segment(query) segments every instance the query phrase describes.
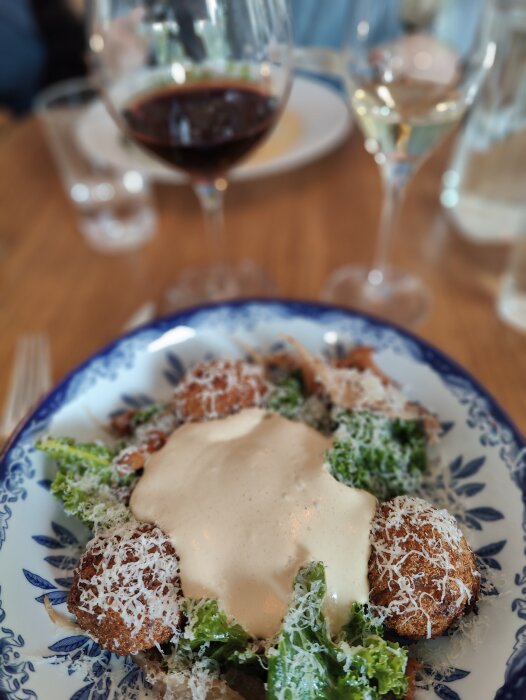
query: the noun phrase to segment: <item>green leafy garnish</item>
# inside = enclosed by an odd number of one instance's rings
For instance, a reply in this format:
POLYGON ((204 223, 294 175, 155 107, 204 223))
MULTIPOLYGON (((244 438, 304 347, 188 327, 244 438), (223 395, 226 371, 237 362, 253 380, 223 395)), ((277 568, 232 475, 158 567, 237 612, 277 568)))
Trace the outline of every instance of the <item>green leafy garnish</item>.
POLYGON ((206 645, 206 656, 214 659, 220 663, 228 661, 235 652, 244 652, 247 646, 249 636, 237 622, 228 618, 226 614, 221 610, 217 601, 213 599, 203 599, 199 600, 185 599, 183 606, 183 611, 187 619, 187 623, 183 636, 178 643, 180 651, 198 652, 202 646, 206 645))
POLYGON ((352 607, 351 616, 349 620, 340 632, 339 638, 352 646, 358 645, 362 644, 364 639, 372 635, 383 637, 383 625, 378 619, 373 617, 366 606, 356 603, 352 607))
POLYGON ((285 618, 274 649, 269 650, 269 667, 267 693, 268 700, 375 700, 389 694, 397 698, 403 697, 407 691, 407 680, 405 673, 407 662, 407 652, 397 644, 385 640, 380 636, 381 626, 370 619, 361 606, 353 606, 351 621, 341 632, 336 642, 331 640, 326 620, 322 608, 326 592, 324 564, 315 561, 300 570, 294 583, 294 597, 285 618))
MULTIPOLYGON (((186 622, 183 632, 178 638, 171 652, 164 655, 163 664, 165 671, 169 674, 193 675, 197 672, 203 683, 218 678, 230 666, 257 666, 258 658, 256 651, 252 652, 248 635, 236 621, 228 617, 221 609, 217 601, 212 599, 184 599, 182 607, 186 622)), ((261 673, 261 665, 257 668, 261 673)))
POLYGON ((45 452, 55 459, 61 469, 78 472, 89 470, 99 473, 106 483, 110 483, 112 475, 111 464, 116 453, 105 446, 98 443, 77 443, 73 438, 57 438, 49 437, 37 442, 37 448, 45 452))
POLYGON ((165 407, 161 404, 154 404, 138 410, 134 412, 131 420, 134 427, 137 427, 146 423, 159 413, 165 407))
POLYGON ((303 394, 303 389, 301 380, 296 375, 291 374, 279 383, 271 393, 267 402, 267 408, 272 411, 276 412, 289 419, 297 419, 300 413, 305 401, 303 394))
POLYGON ((338 428, 333 446, 327 452, 325 458, 330 471, 335 478, 349 486, 366 490, 383 500, 399 495, 414 492, 420 483, 422 474, 426 467, 426 435, 423 422, 418 420, 393 419, 370 411, 342 411, 336 417, 338 428))
POLYGON ((291 420, 300 421, 324 433, 330 433, 333 426, 328 406, 321 396, 314 394, 310 396, 305 396, 303 383, 300 372, 295 372, 282 379, 276 384, 267 401, 267 408, 291 420))
POLYGON ((129 485, 135 476, 120 477, 116 472, 112 463, 117 452, 97 443, 78 443, 70 438, 58 438, 48 437, 38 442, 36 447, 52 457, 57 465, 58 471, 51 485, 51 492, 63 501, 65 511, 69 514, 77 517, 91 528, 97 525, 108 525, 130 519, 129 511, 117 495, 117 489, 129 485))
POLYGON ((269 664, 267 694, 268 700, 314 700, 326 697, 329 688, 331 657, 329 649, 332 644, 329 637, 327 625, 321 609, 326 592, 324 565, 318 562, 309 565, 300 570, 294 582, 294 598, 290 605, 278 636, 277 647, 269 652, 269 664))
POLYGON ((377 698, 391 693, 397 698, 406 696, 408 683, 406 673, 408 655, 407 650, 396 643, 383 640, 383 625, 373 618, 366 607, 356 603, 353 606, 350 621, 342 630, 339 636, 340 659, 351 672, 336 681, 339 692, 350 688, 356 695, 342 693, 341 698, 377 698), (370 695, 367 685, 373 688, 370 695))

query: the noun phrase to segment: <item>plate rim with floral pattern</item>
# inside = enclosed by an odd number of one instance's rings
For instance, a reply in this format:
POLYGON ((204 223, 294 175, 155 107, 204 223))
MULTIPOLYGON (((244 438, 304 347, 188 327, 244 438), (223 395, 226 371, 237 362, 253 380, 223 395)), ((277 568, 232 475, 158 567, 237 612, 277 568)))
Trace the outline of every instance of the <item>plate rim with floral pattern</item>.
MULTIPOLYGON (((26 523, 21 521, 23 509, 34 503, 38 517, 41 500, 51 498, 48 479, 42 478, 42 457, 33 448, 36 438, 46 432, 50 422, 91 391, 102 390, 107 382, 115 385, 115 399, 130 408, 150 399, 146 395, 126 393, 131 369, 141 361, 148 361, 168 387, 178 382, 186 367, 178 344, 187 352, 188 362, 207 356, 202 342, 198 351, 192 344, 194 338, 218 342, 218 355, 225 354, 226 340, 239 351, 244 334, 265 344, 280 344, 283 334, 303 333, 309 341, 337 352, 342 341, 373 345, 378 353, 385 353, 386 362, 415 373, 421 384, 432 384, 462 416, 461 426, 443 419, 444 434, 457 431, 468 449, 475 443, 479 456, 456 456, 443 466, 453 487, 473 506, 466 508, 463 525, 477 536, 488 535, 476 552, 488 568, 502 572, 510 589, 498 598, 505 632, 493 625, 489 635, 502 634, 503 664, 491 671, 495 700, 519 700, 526 697, 526 440, 492 395, 464 368, 440 350, 410 332, 382 320, 341 307, 321 303, 279 300, 241 300, 204 305, 156 320, 118 338, 95 353, 66 376, 23 421, 4 448, 0 461, 0 700, 56 699, 56 687, 50 688, 47 676, 43 694, 38 685, 45 667, 62 665, 70 681, 64 699, 137 698, 142 684, 139 668, 129 659, 117 660, 86 636, 69 631, 47 646, 45 655, 51 663, 43 665, 27 651, 30 636, 23 632, 25 615, 6 602, 15 585, 28 616, 44 615, 44 597, 59 610, 64 604, 72 577, 64 575, 75 564, 71 553, 78 548, 78 531, 60 522, 39 522, 37 516, 32 534, 19 545, 37 547, 42 554, 40 562, 33 555, 20 570, 6 559, 26 523), (497 508, 495 489, 487 489, 483 478, 499 479, 510 508, 497 508), (489 470, 488 456, 503 469, 494 476, 489 470), (512 544, 521 561, 508 557, 512 544), (512 512, 521 527, 513 529, 512 512), (481 492, 490 502, 480 504, 481 492)), ((444 700, 476 700, 471 688, 481 669, 475 661, 474 667, 452 668, 421 693, 421 698, 438 697, 444 700)), ((480 653, 480 663, 487 666, 486 655, 480 653)))

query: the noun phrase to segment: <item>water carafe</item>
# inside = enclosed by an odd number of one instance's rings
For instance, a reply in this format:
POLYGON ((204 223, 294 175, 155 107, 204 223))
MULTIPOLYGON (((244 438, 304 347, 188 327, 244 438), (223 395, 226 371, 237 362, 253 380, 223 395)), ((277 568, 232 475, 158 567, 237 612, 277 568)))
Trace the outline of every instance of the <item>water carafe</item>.
POLYGON ((468 238, 476 242, 498 243, 512 241, 520 234, 526 234, 526 0, 500 0, 497 4, 495 33, 497 50, 495 62, 474 108, 458 141, 449 170, 444 174, 444 186, 441 197, 442 203, 450 213, 459 231, 468 238))

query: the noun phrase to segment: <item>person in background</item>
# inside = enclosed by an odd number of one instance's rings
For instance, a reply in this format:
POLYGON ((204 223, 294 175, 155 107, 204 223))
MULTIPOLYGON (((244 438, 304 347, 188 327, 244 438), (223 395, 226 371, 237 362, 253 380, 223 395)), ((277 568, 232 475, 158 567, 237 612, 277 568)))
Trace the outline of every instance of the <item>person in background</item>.
MULTIPOLYGON (((83 24, 84 0, 0 0, 0 107, 6 107, 18 115, 28 110, 37 91, 43 86, 60 80, 85 74, 86 39, 83 24)), ((352 24, 355 3, 351 0, 289 0, 294 43, 299 46, 318 46, 338 49, 345 44, 347 28, 352 24)), ((401 21, 393 4, 383 0, 371 6, 370 28, 377 34, 385 33, 390 24, 401 21)), ((469 31, 469 9, 481 0, 466 0, 458 5, 458 21, 453 21, 441 30, 446 40, 453 34, 469 31)), ((417 16, 419 21, 424 21, 427 14, 432 14, 436 0, 405 0, 403 21, 410 21, 417 16)), ((206 0, 176 0, 181 23, 185 27, 184 8, 186 3, 206 6, 206 0)), ((198 37, 186 26, 189 41, 193 38, 193 51, 199 51, 198 37)))
MULTIPOLYGON (((368 12, 369 40, 377 41, 383 36, 389 36, 401 22, 417 31, 432 19, 435 11, 440 2, 447 2, 450 7, 447 19, 437 30, 441 40, 454 46, 462 55, 472 43, 472 33, 477 29, 480 7, 484 0, 413 0, 403 0, 401 6, 389 0, 371 0, 368 12)), ((348 28, 356 25, 356 3, 352 0, 289 0, 294 43, 298 46, 318 46, 338 49, 344 47, 348 38, 348 28)))
POLYGON ((45 46, 39 31, 33 14, 30 0, 0 0, 0 107, 8 110, 17 115, 22 114, 29 109, 35 93, 39 88, 42 82, 45 68, 45 46))
POLYGON ((86 32, 84 24, 84 3, 79 0, 32 0, 33 12, 46 48, 46 58, 43 79, 43 86, 67 79, 86 75, 86 58, 87 45, 86 32))
POLYGON ((81 16, 77 13, 80 8, 79 0, 0 0, 0 109, 6 109, 16 115, 21 115, 30 110, 35 95, 44 86, 60 80, 85 74, 85 34, 81 16))
MULTIPOLYGON (((82 16, 84 9, 84 0, 0 0, 0 107, 6 107, 15 114, 22 114, 30 109, 35 94, 44 86, 60 80, 85 74, 86 70, 85 62, 86 42, 82 16)), ((333 0, 329 2, 317 0, 290 0, 294 40, 299 45, 313 45, 339 47, 343 39, 344 30, 353 4, 352 0, 333 0)), ((204 0, 185 0, 189 2, 201 2, 204 0)))
POLYGON ((337 49, 341 47, 345 37, 346 28, 352 13, 354 3, 350 0, 289 0, 294 44, 301 46, 312 46, 331 47, 337 49))

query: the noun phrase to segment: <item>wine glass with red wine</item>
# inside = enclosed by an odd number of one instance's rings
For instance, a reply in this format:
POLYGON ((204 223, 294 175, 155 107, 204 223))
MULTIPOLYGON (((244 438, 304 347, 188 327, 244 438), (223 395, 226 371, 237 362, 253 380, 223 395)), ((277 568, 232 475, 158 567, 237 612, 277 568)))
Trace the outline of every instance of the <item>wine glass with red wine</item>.
POLYGON ((228 172, 263 142, 276 125, 290 91, 291 77, 291 51, 289 22, 285 0, 92 0, 89 19, 91 51, 95 76, 109 111, 127 136, 151 155, 189 175, 203 210, 212 263, 203 270, 187 270, 170 294, 175 305, 228 297, 266 295, 270 290, 271 282, 266 273, 253 263, 239 265, 227 264, 224 259, 223 199, 228 186, 228 172))

